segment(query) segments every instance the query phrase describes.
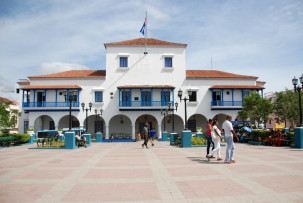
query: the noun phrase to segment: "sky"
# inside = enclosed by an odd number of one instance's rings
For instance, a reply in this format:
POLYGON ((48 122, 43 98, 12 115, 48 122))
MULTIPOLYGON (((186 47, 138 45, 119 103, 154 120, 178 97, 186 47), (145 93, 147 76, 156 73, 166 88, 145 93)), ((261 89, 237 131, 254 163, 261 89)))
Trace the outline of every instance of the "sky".
POLYGON ((294 88, 291 81, 294 76, 299 77, 303 74, 303 0, 248 0, 244 1, 234 0, 133 0, 126 1, 110 0, 0 0, 0 96, 6 91, 14 91, 18 86, 16 82, 29 76, 40 75, 70 70, 87 69, 97 70, 106 69, 105 52, 104 43, 115 42, 144 37, 139 31, 143 24, 146 11, 148 16, 147 23, 148 37, 166 41, 188 44, 186 51, 186 69, 217 70, 244 75, 257 76, 259 81, 266 81, 264 94, 294 88))

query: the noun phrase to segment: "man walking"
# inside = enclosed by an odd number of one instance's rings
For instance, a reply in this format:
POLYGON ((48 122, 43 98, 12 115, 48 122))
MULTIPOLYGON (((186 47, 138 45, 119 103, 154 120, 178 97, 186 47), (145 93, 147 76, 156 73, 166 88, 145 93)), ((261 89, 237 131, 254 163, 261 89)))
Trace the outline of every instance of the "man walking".
POLYGON ((145 144, 146 148, 148 148, 147 144, 149 139, 148 132, 148 122, 146 122, 143 130, 143 134, 144 144, 143 142, 142 147, 143 149, 145 144))
POLYGON ((231 163, 235 163, 234 156, 234 150, 235 148, 233 140, 233 136, 236 137, 237 141, 239 141, 239 139, 236 135, 234 129, 233 129, 231 121, 232 118, 229 114, 224 122, 222 126, 223 131, 224 129, 226 144, 227 142, 226 155, 225 163, 229 164, 231 163))

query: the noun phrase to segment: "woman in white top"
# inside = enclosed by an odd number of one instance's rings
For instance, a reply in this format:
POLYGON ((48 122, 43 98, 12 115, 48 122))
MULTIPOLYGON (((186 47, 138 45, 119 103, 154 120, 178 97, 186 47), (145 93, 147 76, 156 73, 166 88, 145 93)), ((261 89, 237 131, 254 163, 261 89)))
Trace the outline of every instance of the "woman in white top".
POLYGON ((217 158, 218 156, 217 160, 219 161, 222 160, 220 153, 220 142, 222 142, 222 139, 221 132, 218 127, 218 121, 214 121, 213 124, 212 130, 211 131, 212 139, 214 143, 215 147, 206 157, 207 157, 208 161, 210 161, 210 157, 214 154, 213 153, 217 151, 217 158))

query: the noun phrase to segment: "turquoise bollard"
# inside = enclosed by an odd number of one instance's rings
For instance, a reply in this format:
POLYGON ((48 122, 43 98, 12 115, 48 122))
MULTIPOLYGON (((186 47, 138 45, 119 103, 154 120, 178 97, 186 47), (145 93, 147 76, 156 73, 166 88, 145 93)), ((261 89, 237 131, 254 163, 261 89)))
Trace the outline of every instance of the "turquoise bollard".
POLYGON ((162 141, 168 141, 168 135, 167 137, 168 133, 166 131, 164 132, 162 132, 162 141))
POLYGON ((78 148, 76 145, 75 136, 75 132, 66 132, 65 135, 65 149, 74 149, 78 148))
POLYGON ((86 145, 88 147, 92 146, 91 145, 91 134, 84 134, 83 137, 86 138, 86 142, 87 140, 86 145))
POLYGON ((34 132, 32 135, 31 133, 30 139, 28 143, 31 144, 33 144, 35 136, 34 132))
POLYGON ((100 132, 96 133, 96 142, 102 142, 102 134, 103 133, 100 132))
POLYGON ((176 133, 171 133, 170 136, 170 145, 173 146, 175 145, 175 141, 177 141, 175 139, 177 138, 178 134, 176 133))
POLYGON ((192 147, 192 143, 191 140, 192 136, 192 132, 190 131, 186 131, 188 130, 182 132, 182 140, 181 147, 183 148, 188 147, 192 147))
POLYGON ((295 142, 294 148, 298 148, 302 149, 303 147, 303 127, 297 127, 294 129, 295 135, 294 134, 295 142))

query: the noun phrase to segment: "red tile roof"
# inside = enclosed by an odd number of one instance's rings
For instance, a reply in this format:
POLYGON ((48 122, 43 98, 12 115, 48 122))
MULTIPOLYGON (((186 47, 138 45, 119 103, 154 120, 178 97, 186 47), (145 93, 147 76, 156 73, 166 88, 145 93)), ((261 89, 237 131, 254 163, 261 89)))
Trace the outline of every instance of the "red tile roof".
POLYGON ((28 80, 24 81, 19 81, 16 83, 21 84, 26 84, 31 82, 28 80))
POLYGON ((18 105, 19 103, 19 102, 15 100, 2 97, 0 97, 0 101, 4 102, 5 103, 9 102, 13 102, 14 105, 18 105))
MULTIPOLYGON (((119 42, 105 43, 104 42, 105 49, 107 46, 116 45, 145 45, 145 38, 136 38, 138 39, 127 40, 119 42)), ((151 38, 147 38, 147 45, 154 45, 171 46, 181 46, 185 47, 188 45, 186 44, 176 43, 164 41, 156 39, 151 38)))
POLYGON ((256 81, 257 84, 265 84, 267 82, 261 81, 256 81))
POLYGON ((32 89, 83 89, 79 86, 75 85, 61 85, 47 86, 31 85, 27 86, 26 86, 20 89, 27 89, 25 90, 32 89))
POLYGON ((261 86, 257 86, 243 85, 215 85, 209 88, 210 89, 265 89, 265 88, 261 86))
POLYGON ((186 77, 189 78, 250 78, 257 79, 258 77, 253 76, 239 75, 226 72, 214 70, 186 70, 186 77))
POLYGON ((105 77, 106 75, 106 70, 69 70, 71 71, 66 71, 52 74, 36 76, 30 76, 27 78, 76 78, 93 77, 105 77))
POLYGON ((116 88, 123 88, 121 89, 128 88, 175 88, 174 86, 166 85, 126 85, 124 86, 119 86, 116 88))

